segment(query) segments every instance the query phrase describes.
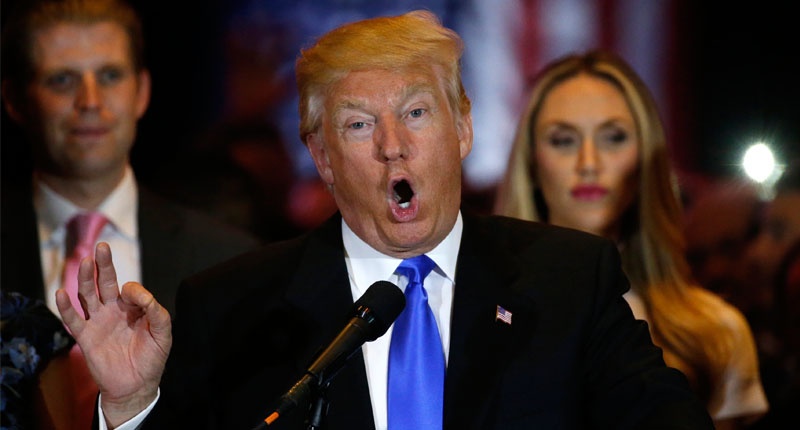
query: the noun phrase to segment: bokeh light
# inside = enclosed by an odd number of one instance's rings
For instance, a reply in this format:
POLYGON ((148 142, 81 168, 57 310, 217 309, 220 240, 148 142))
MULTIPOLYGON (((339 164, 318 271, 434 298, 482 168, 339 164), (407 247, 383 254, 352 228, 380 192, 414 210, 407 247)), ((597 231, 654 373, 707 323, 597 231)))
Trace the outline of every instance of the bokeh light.
POLYGON ((746 174, 753 180, 759 183, 763 183, 776 175, 776 161, 773 152, 769 146, 761 141, 750 146, 745 152, 743 157, 742 166, 746 174))

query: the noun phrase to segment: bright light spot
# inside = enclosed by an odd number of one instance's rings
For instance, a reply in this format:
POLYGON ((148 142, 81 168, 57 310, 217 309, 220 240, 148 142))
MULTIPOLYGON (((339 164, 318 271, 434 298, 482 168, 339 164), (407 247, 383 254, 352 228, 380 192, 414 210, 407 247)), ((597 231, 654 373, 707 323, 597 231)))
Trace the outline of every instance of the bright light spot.
POLYGON ((773 176, 776 165, 773 153, 769 147, 763 143, 756 143, 747 149, 743 158, 743 168, 748 176, 755 181, 761 183, 773 176))

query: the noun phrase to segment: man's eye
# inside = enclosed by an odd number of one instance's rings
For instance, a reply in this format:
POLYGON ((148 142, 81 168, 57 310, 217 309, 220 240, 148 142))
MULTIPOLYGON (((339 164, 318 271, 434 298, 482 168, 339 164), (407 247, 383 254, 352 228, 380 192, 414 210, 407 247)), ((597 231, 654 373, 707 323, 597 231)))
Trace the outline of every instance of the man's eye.
POLYGON ((425 109, 419 108, 418 108, 410 111, 409 115, 413 118, 418 118, 422 116, 425 112, 425 109))
POLYGON ((357 121, 359 122, 354 122, 349 125, 350 130, 351 129, 358 130, 363 129, 366 125, 366 123, 365 122, 357 121))
POLYGON ((59 73, 54 75, 49 76, 45 81, 45 85, 49 88, 56 91, 61 92, 67 91, 75 87, 77 82, 77 77, 72 74, 68 73, 59 73))
POLYGON ((125 74, 124 71, 118 68, 103 68, 98 74, 98 81, 103 85, 107 85, 115 83, 121 80, 125 74))

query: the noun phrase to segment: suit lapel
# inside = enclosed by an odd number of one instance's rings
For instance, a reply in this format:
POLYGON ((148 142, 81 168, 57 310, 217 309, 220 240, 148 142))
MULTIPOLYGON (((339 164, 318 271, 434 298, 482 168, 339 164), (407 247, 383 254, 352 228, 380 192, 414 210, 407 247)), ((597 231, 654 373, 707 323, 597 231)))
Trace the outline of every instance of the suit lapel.
POLYGON ((534 317, 532 299, 515 291, 514 284, 518 277, 519 269, 514 263, 514 257, 506 252, 504 247, 497 243, 487 224, 474 217, 464 216, 464 230, 458 259, 453 308, 451 341, 445 391, 445 428, 479 428, 494 405, 485 399, 498 398, 495 394, 502 375, 498 370, 507 368, 506 363, 512 355, 516 342, 514 337, 530 333, 534 317), (503 322, 497 318, 498 305, 511 312, 511 323, 503 322))
MULTIPOLYGON (((308 245, 296 269, 292 285, 286 299, 313 319, 321 334, 310 342, 303 356, 307 358, 307 362, 299 363, 303 368, 299 371, 304 371, 322 349, 330 343, 351 317, 347 312, 352 308, 353 302, 344 256, 341 228, 341 218, 338 214, 329 220, 317 231, 309 237, 308 245)), ((354 353, 332 381, 327 392, 330 408, 326 418, 326 428, 333 429, 372 428, 374 424, 363 356, 360 349, 354 353)))
POLYGON ((142 283, 156 293, 161 291, 165 280, 172 280, 175 272, 182 273, 183 268, 178 266, 187 258, 170 258, 178 252, 175 246, 180 228, 179 219, 167 209, 167 205, 162 202, 159 197, 140 185, 139 189, 138 222, 141 257, 142 283))
POLYGON ((3 186, 2 197, 3 210, 1 219, 0 236, 2 263, 0 287, 8 291, 17 291, 31 298, 44 300, 44 294, 45 288, 41 260, 37 221, 32 199, 32 185, 29 181, 19 187, 3 186))

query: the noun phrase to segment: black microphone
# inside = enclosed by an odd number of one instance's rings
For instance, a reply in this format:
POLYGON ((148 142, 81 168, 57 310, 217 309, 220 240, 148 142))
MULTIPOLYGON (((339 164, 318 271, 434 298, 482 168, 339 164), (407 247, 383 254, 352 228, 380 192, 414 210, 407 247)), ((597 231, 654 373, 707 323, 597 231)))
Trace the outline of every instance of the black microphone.
POLYGON ((402 291, 393 283, 386 281, 376 281, 354 304, 349 315, 353 316, 344 328, 308 368, 305 375, 287 392, 279 399, 279 406, 255 429, 262 429, 271 424, 282 415, 286 415, 300 403, 307 399, 314 389, 328 384, 353 353, 367 341, 372 341, 383 335, 405 307, 405 297, 402 291))

